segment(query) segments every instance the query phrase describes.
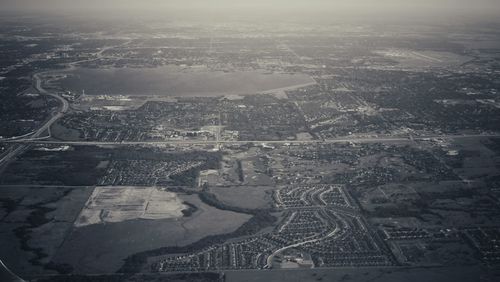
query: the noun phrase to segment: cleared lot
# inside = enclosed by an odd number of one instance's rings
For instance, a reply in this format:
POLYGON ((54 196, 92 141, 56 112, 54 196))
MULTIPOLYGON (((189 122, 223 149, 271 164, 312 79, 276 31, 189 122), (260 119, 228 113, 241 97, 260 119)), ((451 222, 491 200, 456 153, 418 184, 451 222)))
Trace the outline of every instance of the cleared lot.
POLYGON ((109 222, 121 222, 126 220, 139 219, 159 219, 178 218, 183 216, 182 210, 186 208, 176 194, 160 188, 150 187, 97 187, 83 209, 74 225, 78 227, 94 224, 109 222))

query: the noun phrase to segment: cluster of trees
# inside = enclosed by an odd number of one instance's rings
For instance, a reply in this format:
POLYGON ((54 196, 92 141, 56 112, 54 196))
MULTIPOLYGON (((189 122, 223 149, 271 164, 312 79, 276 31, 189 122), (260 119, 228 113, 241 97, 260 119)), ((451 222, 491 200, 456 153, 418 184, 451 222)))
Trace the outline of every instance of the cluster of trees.
POLYGON ((188 208, 181 211, 182 212, 184 217, 188 217, 190 216, 198 210, 198 208, 194 205, 186 201, 185 201, 182 203, 188 207, 188 208))

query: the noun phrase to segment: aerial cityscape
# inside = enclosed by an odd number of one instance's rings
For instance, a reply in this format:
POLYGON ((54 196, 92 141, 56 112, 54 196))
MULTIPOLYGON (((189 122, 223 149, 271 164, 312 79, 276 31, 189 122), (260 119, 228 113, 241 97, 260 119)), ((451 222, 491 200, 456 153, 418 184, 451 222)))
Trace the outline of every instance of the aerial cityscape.
MULTIPOLYGON (((449 15, 427 21, 422 18, 365 20, 314 16, 312 10, 304 9, 303 17, 295 21, 290 11, 284 9, 286 20, 276 18, 279 13, 244 19, 239 9, 207 11, 207 18, 182 14, 145 16, 117 14, 74 15, 64 1, 50 0, 51 12, 27 0, 20 6, 1 0, 0 23, 0 281, 306 281, 499 281, 500 277, 500 30, 495 18, 449 15)), ((495 1, 480 0, 491 13, 500 11, 495 1)), ((436 14, 449 5, 461 5, 467 1, 451 0, 436 9, 436 14)), ((313 0, 307 5, 328 6, 321 0, 313 0)), ((205 9, 199 0, 188 9, 205 9)), ((292 1, 294 9, 305 7, 292 1)))

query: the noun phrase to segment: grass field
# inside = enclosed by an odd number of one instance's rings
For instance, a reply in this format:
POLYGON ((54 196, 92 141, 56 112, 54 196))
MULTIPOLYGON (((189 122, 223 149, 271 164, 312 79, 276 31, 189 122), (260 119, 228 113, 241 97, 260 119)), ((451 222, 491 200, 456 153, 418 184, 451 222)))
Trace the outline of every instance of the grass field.
POLYGON ((76 273, 108 273, 117 271, 123 263, 123 259, 132 254, 158 248, 169 246, 183 246, 197 241, 206 236, 227 233, 234 231, 252 216, 249 215, 220 210, 209 206, 201 202, 197 195, 180 195, 181 200, 196 206, 198 210, 190 216, 177 219, 161 219, 153 220, 139 219, 110 223, 90 225, 74 229, 70 236, 68 236, 56 256, 56 261, 70 263, 74 268, 76 273))
POLYGON ((406 268, 350 268, 328 269, 315 269, 307 270, 303 269, 291 270, 249 271, 229 271, 225 273, 227 282, 249 282, 272 281, 303 282, 315 282, 317 281, 330 282, 416 282, 426 281, 427 282, 461 282, 480 281, 495 281, 492 277, 482 277, 485 280, 480 280, 481 273, 486 273, 477 267, 450 267, 448 268, 416 268, 412 269, 406 268))
POLYGON ((0 240, 0 256, 10 269, 20 275, 27 273, 33 274, 43 271, 42 265, 49 263, 71 229, 75 219, 92 192, 93 187, 74 187, 70 188, 54 187, 5 186, 0 188, 0 208, 1 227, 0 240))

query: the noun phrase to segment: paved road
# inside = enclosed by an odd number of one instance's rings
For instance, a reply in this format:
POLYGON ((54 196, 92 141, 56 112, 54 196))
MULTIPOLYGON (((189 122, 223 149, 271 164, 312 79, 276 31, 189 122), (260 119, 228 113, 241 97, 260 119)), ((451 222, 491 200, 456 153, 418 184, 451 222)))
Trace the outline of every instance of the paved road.
POLYGON ((17 155, 21 153, 28 148, 29 145, 25 144, 18 144, 20 145, 16 145, 13 149, 0 159, 0 166, 7 162, 11 159, 17 155))
MULTIPOLYGON (((44 89, 42 85, 42 79, 40 78, 40 74, 54 72, 52 71, 48 71, 46 72, 33 74, 33 78, 36 84, 34 86, 39 93, 43 95, 51 96, 55 98, 61 102, 61 108, 45 123, 41 127, 28 137, 29 136, 21 136, 24 138, 4 140, 0 140, 0 142, 6 142, 16 140, 21 142, 15 142, 20 144, 12 148, 10 152, 5 154, 0 160, 0 166, 6 163, 13 158, 24 151, 27 150, 30 143, 30 141, 39 140, 40 136, 47 130, 49 130, 51 126, 67 112, 69 108, 69 104, 67 100, 57 94, 51 93, 44 89)), ((102 49, 96 53, 97 57, 96 59, 91 59, 90 61, 98 59, 102 57, 104 52, 117 46, 110 46, 102 49)), ((80 60, 82 61, 77 61, 67 64, 67 71, 75 68, 77 64, 88 60, 80 60)), ((129 43, 131 41, 126 41, 124 45, 129 43)), ((55 72, 64 72, 64 70, 60 71, 55 72)))
POLYGON ((232 145, 253 143, 270 145, 275 144, 280 145, 311 144, 345 143, 351 142, 358 143, 372 143, 395 142, 409 142, 413 140, 444 139, 449 139, 454 140, 472 138, 485 138, 496 137, 500 138, 500 134, 474 134, 472 135, 433 135, 419 136, 405 137, 392 137, 388 136, 368 137, 347 137, 319 140, 275 140, 271 141, 253 140, 236 141, 218 140, 178 140, 156 141, 124 141, 120 142, 108 141, 56 141, 44 140, 28 139, 8 140, 3 142, 8 143, 47 144, 60 145, 137 145, 212 145, 223 144, 232 145))
MULTIPOLYGON (((36 73, 33 77, 35 81, 35 88, 40 94, 45 95, 51 96, 55 98, 61 102, 61 108, 52 117, 30 136, 25 138, 10 140, 11 141, 17 140, 19 144, 15 145, 10 152, 0 159, 0 165, 3 165, 16 156, 21 153, 28 149, 29 142, 20 142, 27 140, 35 140, 38 138, 47 130, 59 119, 67 112, 69 108, 69 104, 67 100, 56 94, 49 92, 42 87, 42 80, 40 77, 40 73, 36 73)), ((9 140, 4 141, 9 143, 9 140)))
POLYGON ((56 94, 52 93, 49 92, 42 87, 42 81, 39 74, 38 73, 33 76, 35 80, 35 87, 40 94, 45 95, 51 96, 55 98, 61 102, 61 106, 60 110, 31 136, 31 138, 35 138, 40 137, 41 134, 50 128, 50 126, 54 123, 60 118, 67 112, 69 108, 69 104, 67 100, 56 94))
POLYGON ((263 267, 268 269, 272 268, 272 264, 274 257, 286 250, 289 249, 294 248, 310 243, 314 243, 331 237, 335 235, 339 232, 340 228, 336 225, 333 230, 329 232, 326 236, 319 238, 312 239, 300 242, 285 246, 279 249, 274 251, 272 254, 267 257, 266 263, 267 264, 263 267))

